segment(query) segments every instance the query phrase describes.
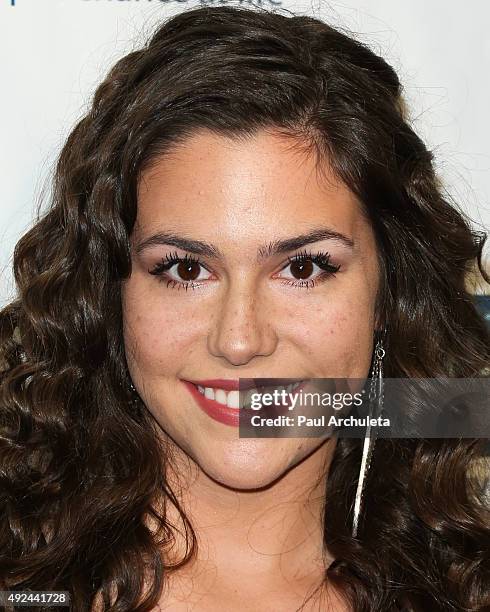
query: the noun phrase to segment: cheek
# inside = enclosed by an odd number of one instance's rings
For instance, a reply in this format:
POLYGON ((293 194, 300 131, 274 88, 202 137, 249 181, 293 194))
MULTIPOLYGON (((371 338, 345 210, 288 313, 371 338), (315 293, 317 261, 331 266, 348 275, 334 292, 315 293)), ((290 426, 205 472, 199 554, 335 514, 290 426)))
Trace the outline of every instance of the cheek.
POLYGON ((374 330, 374 303, 368 288, 360 285, 358 290, 354 293, 351 286, 350 292, 340 290, 328 297, 322 296, 322 298, 310 303, 303 313, 299 313, 290 307, 288 311, 289 331, 295 345, 301 347, 301 353, 307 356, 310 365, 317 377, 344 377, 361 378, 367 375, 371 359, 372 341, 374 330))
POLYGON ((169 307, 163 300, 159 301, 152 296, 145 296, 135 290, 128 288, 123 301, 124 338, 127 354, 146 375, 154 375, 162 376, 162 372, 175 371, 181 360, 187 360, 194 344, 198 326, 195 318, 189 316, 179 308, 169 307))

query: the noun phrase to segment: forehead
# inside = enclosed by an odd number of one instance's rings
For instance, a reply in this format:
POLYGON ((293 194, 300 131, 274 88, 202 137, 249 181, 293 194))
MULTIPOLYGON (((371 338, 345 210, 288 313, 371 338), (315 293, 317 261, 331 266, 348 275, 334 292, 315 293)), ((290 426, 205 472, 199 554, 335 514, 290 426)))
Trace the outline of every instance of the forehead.
POLYGON ((139 230, 150 229, 164 222, 186 227, 198 224, 217 223, 225 230, 228 219, 240 219, 244 224, 252 222, 256 232, 261 228, 275 228, 287 225, 302 226, 323 221, 343 232, 355 234, 364 222, 361 204, 350 190, 337 178, 326 160, 319 160, 310 148, 290 137, 264 130, 246 138, 228 138, 202 129, 154 161, 142 174, 138 186, 138 209, 137 226, 139 230))

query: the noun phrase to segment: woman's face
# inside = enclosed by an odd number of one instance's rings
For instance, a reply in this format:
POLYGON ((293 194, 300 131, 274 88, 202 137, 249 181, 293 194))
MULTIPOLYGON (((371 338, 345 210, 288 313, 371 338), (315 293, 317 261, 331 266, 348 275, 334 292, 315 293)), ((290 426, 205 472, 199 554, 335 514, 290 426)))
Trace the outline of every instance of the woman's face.
MULTIPOLYGON (((134 386, 164 432, 212 478, 231 487, 252 488, 268 485, 312 452, 323 442, 320 438, 239 438, 239 429, 203 411, 194 388, 185 381, 234 380, 241 378, 365 378, 369 374, 375 318, 374 304, 379 282, 374 234, 353 194, 323 165, 323 172, 317 171, 314 157, 291 147, 293 141, 270 131, 259 132, 253 139, 239 141, 217 136, 203 129, 143 173, 139 184, 137 221, 132 235, 132 274, 122 287, 125 349, 134 386), (331 266, 340 266, 335 275, 324 273, 326 252, 331 266), (171 258, 187 256, 195 261, 176 263, 171 258), (307 253, 305 261, 294 261, 295 255, 307 253), (307 258, 323 255, 317 263, 307 258)), ((218 400, 219 382, 214 389, 218 400)))

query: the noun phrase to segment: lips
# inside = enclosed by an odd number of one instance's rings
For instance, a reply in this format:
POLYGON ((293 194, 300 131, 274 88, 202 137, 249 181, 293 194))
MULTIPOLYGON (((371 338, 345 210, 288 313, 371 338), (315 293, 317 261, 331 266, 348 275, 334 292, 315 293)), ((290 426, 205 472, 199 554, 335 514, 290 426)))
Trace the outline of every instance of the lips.
MULTIPOLYGON (((217 421, 230 426, 238 427, 240 422, 240 414, 252 413, 251 409, 238 407, 238 391, 249 391, 253 389, 262 394, 269 386, 268 392, 280 387, 286 387, 294 384, 294 388, 299 390, 308 380, 294 378, 261 378, 259 379, 242 379, 238 380, 210 379, 192 381, 186 380, 182 381, 200 408, 209 416, 217 421), (233 400, 228 403, 234 403, 237 407, 231 407, 222 402, 228 402, 228 397, 233 394, 233 400), (214 391, 218 394, 221 401, 216 401, 214 391), (203 394, 204 389, 214 392, 203 394)), ((282 406, 269 406, 261 412, 278 413, 288 409, 282 406)), ((248 403, 247 396, 244 403, 248 403)))

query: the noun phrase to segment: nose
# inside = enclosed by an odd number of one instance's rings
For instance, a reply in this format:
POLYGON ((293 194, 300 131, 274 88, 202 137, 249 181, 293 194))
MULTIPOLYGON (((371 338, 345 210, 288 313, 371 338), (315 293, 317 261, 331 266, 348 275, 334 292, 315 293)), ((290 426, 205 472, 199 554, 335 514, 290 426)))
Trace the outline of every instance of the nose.
POLYGON ((278 339, 271 317, 270 309, 261 297, 248 283, 238 281, 238 284, 230 285, 222 297, 219 305, 215 312, 215 322, 208 336, 208 350, 214 356, 223 358, 231 364, 236 365, 246 365, 256 356, 267 356, 272 354, 276 348, 278 339))

